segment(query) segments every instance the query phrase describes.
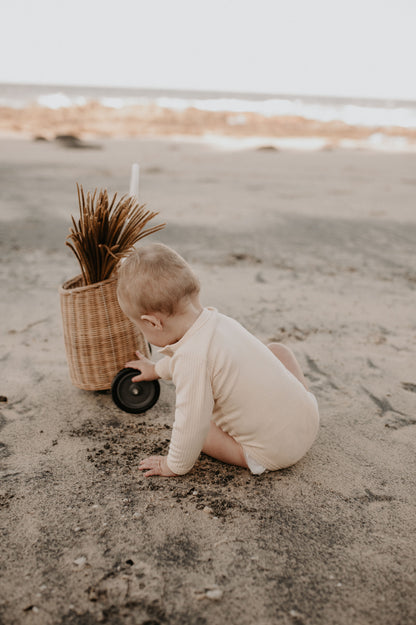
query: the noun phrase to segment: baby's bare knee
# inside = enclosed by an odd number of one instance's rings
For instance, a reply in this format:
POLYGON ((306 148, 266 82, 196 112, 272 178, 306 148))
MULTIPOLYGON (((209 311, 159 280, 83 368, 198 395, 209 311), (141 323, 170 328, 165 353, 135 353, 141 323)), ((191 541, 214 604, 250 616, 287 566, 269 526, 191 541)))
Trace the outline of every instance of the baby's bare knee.
POLYGON ((276 343, 271 343, 267 346, 272 352, 282 363, 304 386, 307 390, 307 387, 306 381, 300 366, 294 354, 291 349, 284 345, 280 343, 274 342, 276 343))

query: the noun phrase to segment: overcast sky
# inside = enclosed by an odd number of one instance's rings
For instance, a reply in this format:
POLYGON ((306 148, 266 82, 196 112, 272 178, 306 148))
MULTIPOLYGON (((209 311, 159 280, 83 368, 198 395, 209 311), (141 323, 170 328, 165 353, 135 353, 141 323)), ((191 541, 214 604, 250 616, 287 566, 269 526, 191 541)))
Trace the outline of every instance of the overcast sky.
POLYGON ((416 99, 415 63, 416 57, 416 0, 83 0, 1 0, 2 25, 0 41, 0 82, 43 83, 240 91, 416 99))

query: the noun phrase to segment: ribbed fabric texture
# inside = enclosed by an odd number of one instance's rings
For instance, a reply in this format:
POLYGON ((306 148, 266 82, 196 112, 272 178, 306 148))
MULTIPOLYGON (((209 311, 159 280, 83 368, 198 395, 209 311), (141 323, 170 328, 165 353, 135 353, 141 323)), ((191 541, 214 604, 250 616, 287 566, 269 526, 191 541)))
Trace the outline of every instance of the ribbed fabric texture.
POLYGON ((190 470, 200 454, 212 420, 237 440, 251 457, 266 468, 274 470, 295 464, 308 450, 316 437, 319 425, 319 416, 315 398, 282 364, 267 347, 234 320, 207 307, 181 340, 160 350, 166 357, 156 362, 156 371, 162 379, 172 379, 176 387, 176 410, 167 462, 170 469, 177 474, 184 474, 190 470))

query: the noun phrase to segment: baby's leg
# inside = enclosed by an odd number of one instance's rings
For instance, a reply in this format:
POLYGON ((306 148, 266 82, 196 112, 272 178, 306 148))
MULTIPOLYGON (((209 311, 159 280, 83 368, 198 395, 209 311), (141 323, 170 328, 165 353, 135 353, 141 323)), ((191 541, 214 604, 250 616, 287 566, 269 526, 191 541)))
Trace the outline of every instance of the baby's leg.
POLYGON ((237 441, 212 422, 211 421, 210 429, 204 444, 202 451, 206 454, 219 460, 226 463, 247 468, 247 465, 242 447, 237 441))
POLYGON ((303 385, 308 390, 307 384, 304 376, 300 366, 295 356, 291 350, 283 344, 277 343, 271 343, 267 346, 273 353, 282 363, 303 385))

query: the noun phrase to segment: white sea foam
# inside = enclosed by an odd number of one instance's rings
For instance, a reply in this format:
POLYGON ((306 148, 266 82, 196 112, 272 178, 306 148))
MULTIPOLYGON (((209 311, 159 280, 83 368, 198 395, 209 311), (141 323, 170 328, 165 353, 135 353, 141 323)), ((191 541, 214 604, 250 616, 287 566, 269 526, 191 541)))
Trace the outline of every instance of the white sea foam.
MULTIPOLYGON (((93 87, 52 87, 37 85, 0 85, 0 106, 20 108, 34 104, 51 109, 57 109, 75 106, 83 106, 93 101, 106 107, 118 110, 133 106, 159 107, 175 111, 185 111, 190 108, 205 111, 228 113, 226 120, 230 126, 244 126, 247 122, 250 113, 257 113, 265 117, 280 116, 294 116, 323 122, 337 121, 356 126, 366 126, 374 128, 374 132, 364 145, 372 149, 406 150, 413 149, 413 142, 401 137, 390 137, 383 133, 383 128, 395 126, 406 128, 416 128, 416 102, 335 98, 312 96, 280 96, 256 94, 234 94, 136 89, 103 88, 93 87)), ((316 140, 279 139, 281 148, 286 140, 286 147, 303 145, 303 149, 321 149, 316 140)), ((342 147, 358 146, 357 141, 345 140, 342 147)))
MULTIPOLYGON (((120 110, 128 106, 154 106, 180 112, 193 108, 201 111, 214 112, 229 112, 235 116, 229 118, 230 125, 245 124, 244 114, 256 113, 265 117, 282 116, 292 116, 325 122, 338 121, 354 126, 385 127, 397 126, 407 128, 416 128, 416 102, 402 103, 398 106, 391 103, 363 104, 350 101, 338 101, 334 99, 310 99, 298 97, 288 98, 271 98, 257 99, 227 97, 203 98, 204 97, 138 96, 126 95, 97 97, 77 94, 69 94, 62 90, 39 95, 36 99, 37 104, 46 108, 55 109, 77 106, 82 106, 95 99, 103 106, 120 110)), ((0 104, 7 106, 11 103, 0 97, 0 104)), ((24 104, 20 100, 19 109, 24 104)))
MULTIPOLYGON (((386 127, 397 126, 405 128, 416 128, 416 107, 411 105, 398 107, 385 105, 372 106, 350 103, 324 102, 312 102, 299 98, 269 98, 264 100, 229 98, 194 98, 158 97, 154 98, 144 97, 103 97, 97 98, 101 105, 110 108, 121 109, 127 106, 149 106, 153 104, 158 107, 180 112, 192 108, 202 111, 215 112, 229 112, 241 117, 234 118, 244 124, 243 114, 257 113, 265 117, 284 116, 302 117, 324 122, 339 121, 354 126, 386 127)), ((37 96, 37 105, 52 109, 64 108, 74 106, 83 106, 93 99, 80 95, 68 95, 63 92, 58 92, 37 96)))
POLYGON ((71 97, 62 92, 56 92, 58 93, 53 93, 41 95, 37 97, 36 102, 39 106, 47 108, 57 110, 55 109, 66 108, 73 106, 83 106, 88 102, 86 97, 80 95, 71 97))
POLYGON ((257 113, 265 117, 280 116, 297 116, 309 119, 326 122, 331 121, 341 121, 351 125, 376 127, 377 126, 399 126, 409 128, 416 127, 416 107, 408 106, 395 107, 391 106, 362 106, 364 105, 327 102, 310 102, 300 98, 289 99, 272 98, 261 100, 255 100, 230 98, 192 99, 162 97, 155 100, 156 105, 162 108, 179 111, 183 111, 189 108, 193 108, 204 111, 219 112, 229 112, 242 114, 257 113))

